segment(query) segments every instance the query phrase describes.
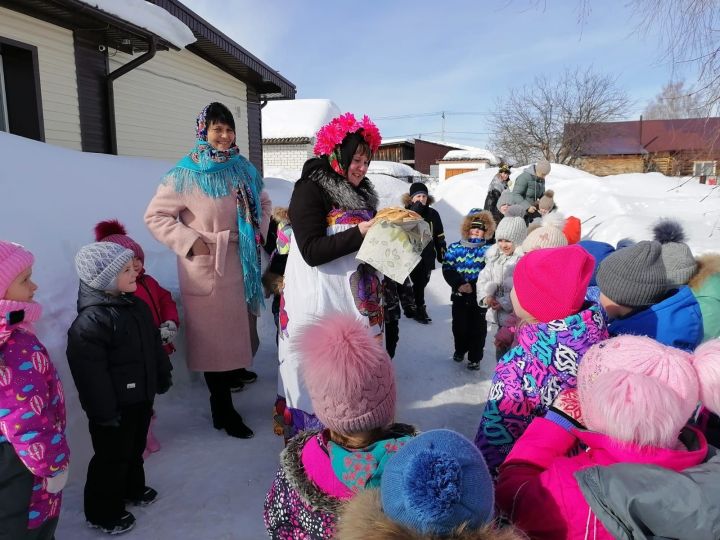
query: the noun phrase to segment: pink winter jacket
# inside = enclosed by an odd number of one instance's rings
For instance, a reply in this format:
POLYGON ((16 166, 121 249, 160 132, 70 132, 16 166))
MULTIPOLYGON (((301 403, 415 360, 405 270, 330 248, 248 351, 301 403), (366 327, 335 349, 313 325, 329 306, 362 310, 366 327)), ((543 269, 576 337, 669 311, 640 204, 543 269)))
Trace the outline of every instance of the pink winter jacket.
POLYGON ((33 486, 28 517, 28 527, 32 529, 41 526, 46 520, 60 516, 61 493, 51 494, 45 490, 45 478, 54 476, 68 466, 69 452, 65 436, 66 414, 62 384, 46 349, 30 331, 19 327, 6 327, 3 321, 0 325, 0 443, 9 442, 24 465, 34 476, 33 486))
POLYGON ((593 539, 608 540, 614 539, 595 516, 583 496, 573 473, 588 467, 612 465, 618 463, 644 463, 679 471, 702 463, 708 452, 707 441, 699 430, 688 426, 697 436, 699 448, 695 450, 675 450, 621 446, 610 438, 599 433, 577 429, 568 430, 545 418, 536 418, 516 443, 500 470, 496 488, 497 507, 517 526, 525 531, 532 539, 575 540, 593 539), (579 442, 587 446, 587 450, 573 456, 567 455, 579 442))

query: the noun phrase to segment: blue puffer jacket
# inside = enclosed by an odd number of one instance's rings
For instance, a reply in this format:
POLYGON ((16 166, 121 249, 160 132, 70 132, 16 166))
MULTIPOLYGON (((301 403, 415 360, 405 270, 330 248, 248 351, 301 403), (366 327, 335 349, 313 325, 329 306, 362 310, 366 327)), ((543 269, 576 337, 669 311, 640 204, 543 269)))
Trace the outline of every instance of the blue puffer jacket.
POLYGON ((662 301, 644 310, 620 319, 615 319, 609 323, 609 331, 611 336, 629 334, 647 336, 657 340, 661 343, 691 352, 700 344, 703 338, 703 326, 702 317, 699 305, 690 288, 685 285, 674 291, 662 301))

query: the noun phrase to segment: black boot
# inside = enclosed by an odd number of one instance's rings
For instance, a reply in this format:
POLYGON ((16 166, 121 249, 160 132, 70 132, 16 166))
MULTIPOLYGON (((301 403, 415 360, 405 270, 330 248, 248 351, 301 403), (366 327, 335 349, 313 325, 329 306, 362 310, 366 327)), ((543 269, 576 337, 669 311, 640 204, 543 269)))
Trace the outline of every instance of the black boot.
POLYGON ((414 320, 422 324, 428 324, 433 321, 429 316, 427 312, 426 307, 423 305, 418 307, 415 315, 414 320))
POLYGON ((247 439, 254 437, 253 431, 245 425, 240 414, 234 408, 229 394, 227 398, 213 396, 211 395, 210 399, 213 427, 218 430, 223 429, 232 437, 247 439))

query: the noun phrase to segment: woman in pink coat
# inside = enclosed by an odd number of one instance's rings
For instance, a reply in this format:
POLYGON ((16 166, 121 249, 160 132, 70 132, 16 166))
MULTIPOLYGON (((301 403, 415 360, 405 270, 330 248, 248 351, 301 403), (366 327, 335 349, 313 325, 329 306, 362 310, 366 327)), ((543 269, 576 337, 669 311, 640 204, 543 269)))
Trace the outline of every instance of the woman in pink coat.
POLYGON ((238 372, 249 383, 257 377, 247 369, 257 348, 255 321, 263 302, 259 249, 267 233, 272 204, 263 187, 263 181, 255 167, 241 155, 236 143, 234 119, 230 111, 221 103, 210 103, 197 118, 197 139, 195 147, 166 176, 147 208, 145 221, 152 234, 177 254, 179 281, 184 311, 188 369, 203 372, 209 389, 213 424, 216 429, 225 429, 230 436, 249 439, 253 434, 233 407, 230 390, 237 385, 238 372))
MULTIPOLYGON (((661 344, 649 338, 629 335, 614 338, 593 346, 585 355, 578 371, 578 387, 576 395, 561 394, 544 418, 536 418, 517 442, 501 467, 496 489, 497 504, 512 522, 535 539, 614 539, 584 499, 575 473, 592 466, 607 466, 621 463, 650 465, 677 472, 702 464, 708 456, 708 445, 703 433, 687 424, 699 401, 714 411, 720 409, 720 340, 715 340, 698 348, 693 355, 661 344), (585 448, 579 454, 578 442, 585 448), (588 428, 581 428, 580 419, 588 428)), ((653 491, 653 485, 644 485, 646 491, 653 491)))

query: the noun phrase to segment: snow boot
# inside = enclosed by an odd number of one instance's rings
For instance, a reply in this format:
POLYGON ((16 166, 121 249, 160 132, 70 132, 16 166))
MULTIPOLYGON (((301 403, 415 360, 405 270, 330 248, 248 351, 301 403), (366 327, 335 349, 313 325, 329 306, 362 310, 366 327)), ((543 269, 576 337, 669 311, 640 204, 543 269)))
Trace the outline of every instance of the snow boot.
POLYGON ((89 521, 87 523, 89 527, 99 529, 104 532, 111 535, 118 535, 129 531, 136 525, 136 520, 132 513, 126 511, 120 518, 103 523, 96 523, 89 521))
POLYGON ((158 495, 157 491, 152 488, 146 485, 143 492, 139 497, 132 499, 127 500, 127 504, 128 503, 135 506, 148 506, 154 503, 157 499, 158 495))
POLYGON ((470 370, 479 370, 480 368, 480 363, 479 361, 475 361, 473 362, 469 362, 467 366, 467 369, 470 370))
POLYGON ((459 363, 464 361, 464 354, 461 354, 457 352, 454 352, 452 360, 459 363))
POLYGON ((428 324, 432 322, 432 320, 428 314, 425 306, 418 307, 415 315, 414 320, 422 324, 428 324))

